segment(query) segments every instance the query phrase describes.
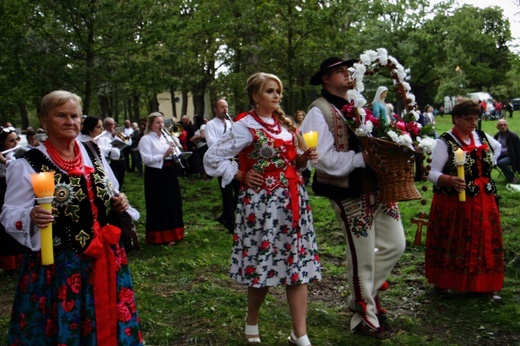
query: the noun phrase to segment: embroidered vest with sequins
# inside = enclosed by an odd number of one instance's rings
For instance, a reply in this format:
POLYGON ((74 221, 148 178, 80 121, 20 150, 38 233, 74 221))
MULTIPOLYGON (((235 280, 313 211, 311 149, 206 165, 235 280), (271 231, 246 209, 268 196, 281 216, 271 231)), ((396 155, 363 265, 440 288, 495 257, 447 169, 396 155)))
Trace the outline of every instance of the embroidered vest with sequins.
MULTIPOLYGON (((63 172, 55 165, 39 150, 30 150, 24 156, 36 172, 55 171, 55 190, 52 205, 58 210, 53 227, 53 235, 54 251, 57 255, 67 249, 73 249, 77 254, 82 254, 89 245, 93 237, 93 214, 87 192, 85 176, 70 176, 63 172)), ((102 168, 89 150, 86 151, 94 165, 94 171, 90 176, 95 198, 94 202, 98 210, 97 219, 101 227, 107 224, 106 216, 110 206, 110 196, 109 192, 113 189, 110 181, 102 168)))
MULTIPOLYGON (((251 169, 264 176, 264 183, 260 188, 270 191, 279 186, 287 187, 289 183, 285 175, 289 166, 294 166, 294 161, 296 158, 296 146, 294 142, 294 135, 292 141, 284 141, 280 139, 276 139, 269 135, 267 131, 260 129, 249 129, 253 137, 253 142, 239 154, 239 165, 241 169, 246 172, 251 169)), ((295 169, 297 176, 297 180, 299 184, 303 184, 303 180, 299 172, 295 169)))
MULTIPOLYGON (((474 183, 480 180, 484 183, 485 193, 490 194, 496 194, 496 185, 491 179, 491 174, 493 167, 493 150, 487 139, 485 133, 477 130, 476 132, 482 144, 488 147, 484 149, 476 148, 467 153, 466 163, 464 167, 466 184, 467 184, 466 192, 468 196, 473 197, 481 193, 479 184, 474 183)), ((446 132, 439 137, 447 144, 448 156, 448 160, 443 169, 442 173, 457 176, 457 169, 454 158, 454 151, 461 147, 452 135, 446 132)), ((447 195, 459 194, 456 190, 450 187, 441 187, 434 185, 433 191, 443 193, 447 195)))
MULTIPOLYGON (((325 172, 316 170, 314 179, 317 184, 313 184, 313 189, 317 194, 340 199, 358 197, 363 193, 377 190, 377 177, 374 171, 369 168, 355 168, 349 175, 340 177, 330 175, 325 172), (334 196, 327 196, 330 194, 334 196)), ((336 108, 328 100, 323 97, 319 97, 309 106, 309 110, 315 107, 319 108, 334 138, 334 145, 336 150, 340 152, 346 152, 353 149, 356 152, 360 152, 360 144, 356 136, 350 133, 345 120, 336 108)))

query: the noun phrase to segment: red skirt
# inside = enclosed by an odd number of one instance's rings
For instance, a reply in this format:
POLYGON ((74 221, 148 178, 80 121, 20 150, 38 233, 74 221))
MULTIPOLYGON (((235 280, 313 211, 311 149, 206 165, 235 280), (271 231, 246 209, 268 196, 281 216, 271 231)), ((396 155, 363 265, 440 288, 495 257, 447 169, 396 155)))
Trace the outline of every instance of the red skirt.
POLYGON ((425 275, 429 282, 442 289, 451 289, 462 292, 488 292, 501 290, 504 278, 504 254, 500 216, 494 196, 481 192, 473 197, 467 196, 466 202, 458 202, 458 195, 448 196, 442 193, 434 193, 429 220, 426 242, 425 275))

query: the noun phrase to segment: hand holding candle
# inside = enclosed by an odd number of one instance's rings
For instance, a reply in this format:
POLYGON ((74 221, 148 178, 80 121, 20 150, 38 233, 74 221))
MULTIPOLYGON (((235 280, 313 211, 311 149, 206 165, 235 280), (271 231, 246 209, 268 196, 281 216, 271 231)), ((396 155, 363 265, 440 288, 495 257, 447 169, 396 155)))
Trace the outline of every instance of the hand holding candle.
MULTIPOLYGON (((318 143, 318 132, 316 131, 310 131, 306 133, 301 134, 306 144, 309 148, 316 148, 318 143)), ((316 160, 314 160, 314 163, 316 163, 316 160)))
MULTIPOLYGON (((466 153, 460 148, 458 148, 455 152, 455 163, 457 167, 457 174, 458 178, 465 180, 464 165, 466 158, 466 153)), ((459 201, 461 202, 465 202, 466 200, 466 194, 465 189, 462 189, 459 193, 459 201)))
MULTIPOLYGON (((52 212, 52 201, 54 197, 54 172, 43 172, 30 175, 32 182, 34 192, 37 198, 37 201, 41 208, 52 212)), ((49 265, 54 263, 53 246, 52 223, 45 227, 40 229, 41 243, 41 256, 43 265, 49 265)))

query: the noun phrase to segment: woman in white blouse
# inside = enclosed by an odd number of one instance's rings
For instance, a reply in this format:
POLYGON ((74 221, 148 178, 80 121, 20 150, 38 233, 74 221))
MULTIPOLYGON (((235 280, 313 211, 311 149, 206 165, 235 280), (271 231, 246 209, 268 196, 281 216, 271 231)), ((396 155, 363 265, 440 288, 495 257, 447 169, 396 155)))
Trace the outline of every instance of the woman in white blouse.
POLYGON ((182 202, 178 178, 179 169, 177 156, 180 152, 180 143, 176 137, 170 135, 163 131, 164 121, 162 114, 157 111, 149 115, 145 132, 139 143, 138 148, 145 167, 144 175, 145 197, 147 215, 146 222, 146 242, 152 244, 164 244, 173 245, 184 237, 184 227, 182 209, 182 202))

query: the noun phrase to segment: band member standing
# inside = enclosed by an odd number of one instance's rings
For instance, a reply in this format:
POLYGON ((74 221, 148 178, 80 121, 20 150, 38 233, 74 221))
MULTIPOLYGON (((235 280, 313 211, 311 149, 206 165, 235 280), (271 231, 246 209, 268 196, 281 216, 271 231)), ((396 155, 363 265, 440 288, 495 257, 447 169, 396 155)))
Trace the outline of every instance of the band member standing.
MULTIPOLYGON (((121 154, 119 158, 111 158, 110 162, 110 166, 119 184, 120 191, 123 187, 123 186, 126 169, 125 157, 121 154)), ((114 119, 110 117, 106 117, 104 120, 104 127, 106 132, 104 136, 110 139, 111 141, 115 139, 117 135, 116 126, 114 119)))
POLYGON ((319 159, 314 164, 315 172, 312 186, 316 194, 328 197, 344 232, 347 244, 347 269, 349 285, 351 291, 347 306, 355 313, 350 322, 350 329, 365 335, 381 337, 381 321, 386 319, 385 310, 379 306, 379 292, 386 288, 385 281, 405 249, 405 237, 397 203, 380 203, 379 193, 375 187, 375 173, 366 166, 377 164, 365 152, 361 152, 355 136, 348 132, 341 110, 347 103, 347 91, 353 87, 348 69, 354 62, 331 56, 322 63, 320 69, 310 80, 311 85, 322 85, 321 97, 312 103, 301 127, 301 132, 318 131, 319 137, 317 148, 319 159))
MULTIPOLYGON (((235 221, 235 212, 238 200, 238 195, 240 186, 240 182, 233 180, 223 188, 222 185, 222 177, 218 177, 218 182, 222 197, 222 212, 216 220, 220 223, 228 230, 230 234, 233 234, 235 221)), ((225 99, 221 98, 215 102, 213 108, 215 115, 213 119, 208 122, 205 128, 205 135, 208 148, 217 142, 232 126, 232 122, 226 116, 228 112, 228 105, 225 99)))
POLYGON ((181 194, 178 178, 179 170, 175 155, 179 151, 180 144, 176 137, 168 135, 163 127, 164 121, 162 114, 157 111, 149 115, 145 132, 138 145, 142 160, 145 166, 144 177, 144 183, 146 210, 146 242, 152 244, 164 244, 173 245, 184 237, 184 229, 181 194))

